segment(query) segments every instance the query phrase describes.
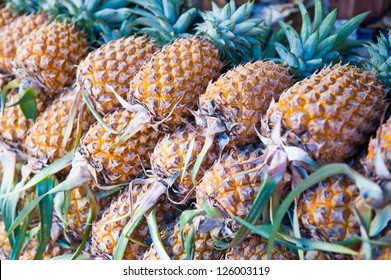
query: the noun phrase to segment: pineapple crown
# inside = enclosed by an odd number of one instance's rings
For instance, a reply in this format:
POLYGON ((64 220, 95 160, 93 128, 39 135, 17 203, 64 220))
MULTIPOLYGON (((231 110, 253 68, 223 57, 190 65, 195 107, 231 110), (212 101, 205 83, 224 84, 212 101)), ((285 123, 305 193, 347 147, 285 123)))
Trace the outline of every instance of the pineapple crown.
POLYGON ((65 18, 70 18, 80 26, 81 28, 86 30, 89 36, 90 40, 99 46, 112 40, 132 35, 134 31, 133 28, 135 19, 129 6, 130 2, 129 0, 118 0, 114 1, 104 0, 80 0, 76 1, 66 0, 61 1, 55 0, 48 0, 47 2, 52 14, 65 18))
POLYGON ((6 7, 10 8, 14 12, 22 14, 23 13, 31 13, 36 12, 40 9, 42 1, 38 0, 9 0, 4 2, 6 2, 6 7))
POLYGON ((386 88, 391 88, 391 28, 386 37, 382 32, 377 38, 377 43, 369 42, 366 43, 365 46, 369 53, 370 59, 364 61, 364 67, 366 70, 377 71, 379 77, 382 81, 386 88))
POLYGON ((357 41, 347 39, 350 34, 361 24, 366 17, 368 13, 360 14, 346 22, 338 28, 334 30, 334 26, 337 16, 337 9, 335 9, 325 17, 321 0, 315 0, 315 12, 314 21, 311 22, 308 12, 302 2, 298 0, 298 3, 302 17, 302 26, 299 34, 289 25, 283 22, 279 23, 288 41, 288 47, 283 46, 281 43, 275 43, 275 47, 281 61, 289 66, 296 78, 301 79, 312 74, 318 70, 331 63, 340 57, 341 53, 345 50, 351 49, 360 45, 357 41))
POLYGON ((137 7, 132 9, 133 13, 140 16, 136 19, 136 23, 139 28, 139 32, 147 35, 155 40, 158 45, 162 46, 181 36, 188 36, 187 31, 194 21, 197 11, 194 7, 184 12, 181 11, 182 1, 174 0, 129 0, 133 3, 141 7, 142 8, 137 7))
POLYGON ((237 9, 236 8, 235 1, 231 0, 227 5, 220 9, 216 4, 212 2, 212 11, 201 12, 201 16, 204 21, 196 26, 197 33, 213 41, 219 48, 223 56, 229 59, 231 63, 236 64, 262 58, 263 55, 261 38, 265 32, 265 27, 262 20, 254 18, 250 20, 250 16, 253 10, 254 1, 249 1, 237 9))

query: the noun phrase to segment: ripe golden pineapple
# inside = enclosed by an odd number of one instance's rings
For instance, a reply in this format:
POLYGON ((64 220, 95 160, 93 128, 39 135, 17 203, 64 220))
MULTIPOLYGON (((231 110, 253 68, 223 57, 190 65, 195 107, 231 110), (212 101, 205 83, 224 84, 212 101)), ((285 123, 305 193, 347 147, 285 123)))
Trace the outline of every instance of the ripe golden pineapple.
MULTIPOLYGON (((130 213, 132 209, 132 205, 137 202, 137 201, 146 190, 140 185, 133 187, 132 192, 130 192, 130 188, 128 187, 119 194, 104 211, 99 221, 98 221, 93 224, 92 235, 92 246, 91 250, 93 255, 104 256, 108 258, 114 254, 121 232, 131 217, 128 217, 112 222, 113 220, 130 213), (131 198, 133 202, 131 204, 131 198)), ((145 219, 143 219, 132 234, 129 241, 124 254, 124 259, 134 260, 135 259, 141 259, 151 243, 148 226, 145 219)), ((157 220, 159 227, 161 230, 168 225, 171 221, 175 219, 179 212, 167 202, 165 197, 161 197, 157 205, 157 220)))
MULTIPOLYGON (((24 144, 26 153, 35 171, 37 171, 47 164, 59 159, 72 150, 74 147, 77 136, 77 119, 74 120, 72 132, 66 144, 66 147, 63 147, 63 142, 69 118, 69 113, 72 107, 73 101, 77 93, 75 89, 71 90, 67 90, 56 99, 53 102, 37 119, 34 125, 29 130, 24 144)), ((93 120, 92 116, 88 110, 84 110, 83 116, 81 119, 81 129, 83 133, 88 130, 93 120)), ((78 107, 78 111, 82 110, 82 104, 78 107)))
MULTIPOLYGON (((175 182, 174 185, 174 189, 182 199, 193 189, 193 183, 191 179, 191 173, 194 163, 204 144, 205 138, 199 135, 189 127, 180 127, 173 132, 165 135, 157 144, 150 158, 153 172, 160 178, 171 178, 181 171, 185 172, 182 180, 182 173, 175 182), (189 153, 190 143, 194 138, 194 144, 187 170, 184 170, 187 154, 189 153)), ((204 171, 210 168, 218 157, 218 153, 219 153, 217 145, 213 145, 204 159, 200 171, 197 175, 196 181, 200 180, 204 171)), ((190 198, 191 200, 195 199, 195 193, 194 191, 190 198)))
POLYGON ((78 29, 73 23, 55 21, 51 23, 31 32, 30 36, 23 40, 17 50, 14 63, 14 73, 18 76, 30 76, 46 89, 45 93, 53 98, 59 93, 62 92, 64 87, 71 86, 74 80, 76 73, 76 67, 88 52, 89 42, 86 34, 78 29))
MULTIPOLYGON (((91 167, 93 167, 96 173, 97 183, 104 186, 129 182, 141 174, 143 174, 143 167, 146 169, 151 167, 149 160, 150 156, 158 141, 163 134, 151 128, 147 128, 141 131, 121 145, 117 147, 112 147, 119 135, 115 135, 107 131, 97 121, 87 132, 80 142, 81 149, 81 153, 91 167)), ((111 128, 121 132, 134 117, 134 114, 124 109, 120 109, 110 114, 106 115, 103 119, 111 128)))
MULTIPOLYGON (((167 252, 171 259, 176 260, 187 260, 187 253, 183 245, 188 237, 192 226, 195 230, 194 245, 194 260, 217 260, 221 258, 224 253, 224 251, 216 249, 210 230, 211 229, 204 229, 207 225, 207 219, 203 216, 198 216, 184 227, 182 235, 180 229, 180 225, 178 221, 167 226, 162 233, 162 240, 167 252)), ((143 260, 161 260, 153 244, 151 247, 145 254, 143 260)))
MULTIPOLYGON (((23 113, 19 106, 13 106, 5 109, 4 114, 0 114, 0 139, 7 144, 10 148, 15 149, 19 152, 23 152, 23 144, 25 140, 28 131, 34 124, 33 120, 26 118, 23 113)), ((19 96, 17 90, 13 89, 7 94, 7 106, 18 102, 19 96)), ((38 96, 37 100, 37 113, 38 115, 44 111, 48 102, 44 100, 43 96, 38 96)))
POLYGON ((81 240, 83 236, 90 209, 90 204, 85 187, 86 186, 81 186, 71 190, 71 194, 69 209, 67 214, 66 229, 67 235, 72 237, 72 238, 77 240, 81 240))
MULTIPOLYGON (((252 143, 257 141, 258 137, 255 130, 257 126, 266 112, 272 100, 277 101, 281 93, 293 84, 293 78, 289 73, 287 67, 275 63, 271 61, 258 61, 241 65, 229 71, 208 86, 205 93, 200 96, 200 113, 201 117, 217 118, 219 121, 218 125, 224 129, 226 127, 230 140, 230 144, 239 146, 252 143), (235 124, 232 128, 228 128, 229 124, 235 124)), ((203 126, 207 126, 206 121, 199 120, 203 126)))
POLYGON ((111 86, 118 94, 124 98, 129 89, 129 84, 133 77, 139 70, 153 55, 157 50, 156 44, 144 36, 137 37, 131 36, 129 37, 111 41, 92 52, 80 63, 77 72, 77 81, 78 85, 90 98, 96 110, 103 115, 121 107, 117 99, 114 95, 112 90, 107 87, 111 86))
POLYGON ((154 117, 156 121, 161 121, 165 119, 173 112, 173 116, 169 122, 165 120, 165 124, 169 130, 172 130, 178 125, 182 124, 180 117, 188 117, 192 114, 188 109, 195 109, 197 102, 197 97, 204 92, 209 82, 218 76, 222 65, 219 59, 219 50, 211 41, 197 37, 183 38, 177 39, 174 43, 164 46, 160 52, 156 53, 150 61, 144 65, 131 82, 128 97, 129 102, 134 103, 135 99, 143 105, 154 117))
POLYGON ((18 16, 17 14, 13 12, 11 8, 7 7, 4 7, 0 9, 0 30, 2 29, 15 20, 18 16))
POLYGON ((0 31, 0 70, 3 72, 12 73, 12 69, 18 46, 32 33, 32 31, 48 23, 49 19, 48 15, 44 13, 39 14, 35 14, 25 15, 19 17, 0 31))
MULTIPOLYGON (((258 235, 251 235, 242 241, 238 246, 228 249, 224 259, 229 260, 267 260, 266 252, 267 250, 267 239, 264 238, 258 235)), ((277 249, 273 247, 272 256, 272 260, 293 260, 297 259, 297 255, 290 248, 280 244, 277 244, 277 249)))
POLYGON ((262 173, 263 169, 258 169, 248 173, 239 175, 239 173, 262 166, 263 163, 251 162, 262 155, 262 150, 250 147, 243 151, 239 150, 235 150, 222 156, 221 160, 214 163, 210 170, 206 171, 201 181, 197 186, 196 190, 197 194, 197 204, 201 207, 203 202, 208 198, 212 205, 216 204, 222 210, 231 216, 237 216, 241 218, 245 218, 252 205, 261 186, 263 178, 262 173))
POLYGON ((375 130, 379 122, 385 103, 385 91, 381 82, 375 72, 365 71, 354 66, 339 64, 325 69, 296 84, 282 94, 279 101, 269 108, 265 117, 265 123, 270 125, 263 127, 263 135, 269 135, 269 127, 275 126, 277 122, 281 122, 281 133, 284 137, 285 144, 299 147, 303 149, 320 164, 324 164, 343 161, 355 155, 359 150, 360 145, 364 144, 375 130))
POLYGON ((304 231, 309 233, 310 237, 317 240, 332 242, 339 242, 360 234, 359 222, 354 215, 353 209, 355 200, 359 194, 359 190, 355 183, 345 176, 328 179, 309 189, 302 194, 299 200, 298 207, 298 216, 303 226, 304 231))

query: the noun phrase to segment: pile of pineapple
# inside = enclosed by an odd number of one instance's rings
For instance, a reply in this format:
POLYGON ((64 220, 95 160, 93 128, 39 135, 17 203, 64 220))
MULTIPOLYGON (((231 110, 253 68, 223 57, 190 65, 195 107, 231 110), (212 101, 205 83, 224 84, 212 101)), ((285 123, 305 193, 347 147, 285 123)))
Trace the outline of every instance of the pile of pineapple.
POLYGON ((233 0, 224 7, 213 6, 212 11, 199 11, 183 1, 167 0, 80 0, 10 0, 3 3, 0 12, 0 70, 1 74, 0 159, 2 174, 0 193, 0 259, 227 259, 391 259, 391 119, 387 120, 388 89, 391 85, 391 35, 380 34, 376 43, 353 40, 348 37, 365 19, 366 13, 357 16, 335 29, 337 11, 325 11, 321 0, 314 0, 315 15, 312 21, 303 3, 297 2, 303 19, 301 29, 297 32, 287 21, 272 27, 269 19, 251 18, 254 0, 237 8, 233 0), (360 57, 354 50, 364 46, 370 58, 360 57))

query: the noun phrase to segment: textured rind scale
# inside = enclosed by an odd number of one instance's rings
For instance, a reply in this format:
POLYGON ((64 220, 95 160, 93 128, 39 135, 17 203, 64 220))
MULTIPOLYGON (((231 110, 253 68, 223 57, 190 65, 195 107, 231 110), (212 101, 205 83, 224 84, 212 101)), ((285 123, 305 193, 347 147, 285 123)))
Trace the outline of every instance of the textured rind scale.
MULTIPOLYGON (((99 221, 95 222, 92 229, 91 248, 92 254, 98 256, 112 256, 114 253, 120 236, 123 229, 131 217, 129 217, 113 222, 113 220, 129 214, 132 208, 132 205, 137 202, 141 195, 148 190, 140 185, 136 186, 133 186, 132 193, 128 187, 119 194, 104 211, 99 221), (131 198, 133 202, 131 203, 131 198)), ((147 223, 145 219, 143 219, 132 234, 131 239, 144 244, 148 246, 145 247, 130 240, 126 248, 123 259, 133 260, 136 259, 141 259, 151 243, 151 240, 147 223)), ((156 206, 156 212, 157 220, 160 230, 164 228, 179 215, 179 211, 169 204, 164 195, 159 200, 156 206)))
POLYGON ((16 56, 18 46, 30 35, 32 31, 48 23, 49 19, 48 15, 44 13, 40 14, 36 14, 24 15, 19 17, 0 31, 0 70, 8 73, 12 73, 13 63, 16 56))
POLYGON ((379 139, 379 145, 381 157, 385 164, 388 170, 391 170, 391 118, 389 118, 386 123, 382 125, 380 134, 380 127, 376 136, 370 140, 368 147, 368 152, 363 162, 370 176, 375 176, 376 174, 375 167, 376 151, 379 139))
MULTIPOLYGON (((243 240, 239 245, 229 249, 228 250, 225 256, 225 260, 267 260, 267 239, 264 238, 258 235, 252 235, 243 240)), ((277 244, 277 249, 273 247, 272 254, 272 260, 293 260, 297 259, 297 255, 289 248, 281 244, 277 244)))
POLYGON ((196 190, 197 198, 197 205, 201 206, 207 196, 214 201, 226 212, 230 215, 242 218, 246 217, 251 207, 262 184, 262 167, 247 174, 237 175, 241 172, 256 168, 261 167, 261 163, 251 163, 251 161, 263 155, 260 149, 249 149, 244 151, 239 150, 235 150, 222 156, 221 160, 214 163, 210 170, 206 171, 201 181, 197 186, 196 190))
POLYGON ((255 130, 256 126, 260 123, 272 100, 278 101, 281 93, 293 84, 293 79, 285 66, 277 64, 271 61, 258 61, 241 65, 229 71, 225 74, 221 76, 214 82, 210 82, 205 93, 200 96, 200 108, 203 114, 208 115, 208 107, 212 106, 217 116, 225 123, 231 122, 236 124, 228 135, 230 136, 230 145, 235 145, 239 146, 252 143, 259 139, 255 130))
MULTIPOLYGON (((81 152, 83 156, 87 161, 97 172, 97 183, 104 186, 129 182, 141 174, 143 174, 143 167, 146 169, 150 168, 149 156, 153 151, 159 139, 163 136, 160 132, 156 131, 152 128, 146 128, 129 139, 118 147, 111 146, 117 141, 120 136, 106 131, 97 121, 87 132, 81 141, 81 152)), ((103 117, 104 122, 117 131, 123 131, 129 123, 134 118, 134 114, 124 109, 120 109, 103 117)))
MULTIPOLYGON (((26 138, 28 130, 34 125, 33 120, 26 118, 23 113, 19 106, 13 106, 5 109, 3 115, 0 115, 0 139, 11 147, 16 149, 19 151, 23 151, 23 144, 26 138)), ((12 104, 17 103, 19 99, 19 95, 16 89, 12 89, 7 96, 7 100, 6 105, 8 106, 12 104)), ((37 116, 44 111, 48 102, 44 100, 42 95, 37 97, 37 116)))
MULTIPOLYGON (((378 126, 385 103, 385 90, 375 72, 364 71, 354 66, 346 65, 337 65, 326 68, 306 79, 297 83, 281 95, 279 102, 270 107, 265 117, 265 122, 272 126, 281 119, 282 135, 287 134, 287 144, 303 148, 320 164, 324 164, 336 162, 341 162, 354 155, 359 151, 359 146, 365 143, 378 126)), ((263 135, 267 135, 268 131, 262 130, 263 135)))
MULTIPOLYGON (((210 232, 200 232, 197 230, 207 220, 202 216, 197 216, 190 224, 195 227, 196 232, 194 240, 194 260, 217 260, 221 258, 224 252, 224 251, 216 249, 215 245, 210 232)), ((187 258, 185 248, 183 247, 179 222, 178 221, 167 226, 167 227, 161 234, 163 243, 171 259, 176 260, 186 260, 187 258)), ((145 254, 143 260, 160 260, 160 258, 153 244, 152 244, 150 249, 145 254)), ((188 223, 183 230, 184 242, 189 234, 191 227, 188 223)))
MULTIPOLYGON (((194 145, 187 170, 183 180, 181 179, 182 175, 175 181, 174 189, 179 193, 180 197, 184 198, 194 186, 191 179, 191 173, 194 163, 204 144, 205 138, 199 135, 190 128, 181 126, 173 132, 166 134, 157 144, 151 156, 151 163, 152 169, 157 176, 161 178, 170 178, 177 174, 178 172, 183 171, 187 154, 189 151, 190 142, 194 139, 194 145)), ((205 157, 201 166, 200 171, 197 175, 196 181, 200 180, 204 172, 211 167, 217 158, 219 153, 217 145, 213 145, 205 157)), ((191 200, 195 199, 195 194, 191 195, 191 200)))
POLYGON ((197 37, 179 38, 171 44, 166 45, 152 57, 152 59, 143 66, 131 82, 130 86, 130 90, 127 97, 128 101, 132 103, 139 102, 149 111, 156 121, 165 120, 164 124, 170 130, 174 130, 176 126, 182 124, 182 122, 179 117, 185 118, 191 115, 189 109, 196 109, 199 96, 205 91, 210 80, 217 78, 223 65, 219 59, 219 50, 211 41, 197 37), (166 119, 172 112, 173 114, 170 119, 166 119))
POLYGON ((352 237, 360 235, 359 223, 355 216, 353 211, 355 198, 359 195, 359 189, 351 180, 343 176, 341 177, 328 179, 309 189, 302 194, 299 200, 298 207, 298 217, 302 224, 304 230, 308 232, 311 237, 317 240, 332 242, 342 241, 352 237))
POLYGON ((50 24, 33 31, 27 39, 22 42, 18 48, 15 60, 15 65, 14 70, 15 74, 25 73, 38 81, 46 87, 46 94, 53 98, 62 91, 64 87, 71 86, 75 78, 77 67, 76 67, 88 52, 89 43, 86 35, 83 31, 79 31, 75 25, 71 23, 64 23, 55 21, 50 24))
MULTIPOLYGON (((35 124, 29 130, 24 144, 26 153, 31 161, 33 161, 38 165, 34 166, 37 170, 43 166, 52 163, 65 155, 73 149, 76 141, 77 133, 77 117, 74 121, 72 131, 65 148, 62 144, 68 123, 69 118, 72 105, 77 94, 76 90, 66 90, 38 117, 35 124)), ((93 116, 88 110, 84 110, 81 119, 81 129, 83 133, 87 131, 94 120, 93 116)), ((80 112, 82 104, 77 110, 80 112)))
POLYGON ((17 18, 18 16, 17 14, 12 12, 12 11, 9 7, 5 7, 1 9, 0 10, 0 31, 17 18))
POLYGON ((77 82, 79 86, 84 92, 88 94, 95 108, 99 113, 104 114, 109 113, 121 107, 119 102, 109 87, 110 85, 121 97, 125 98, 129 90, 129 85, 134 76, 145 63, 149 61, 158 49, 153 42, 144 36, 137 37, 132 36, 127 38, 123 38, 111 41, 92 52, 80 63, 77 73, 77 82))

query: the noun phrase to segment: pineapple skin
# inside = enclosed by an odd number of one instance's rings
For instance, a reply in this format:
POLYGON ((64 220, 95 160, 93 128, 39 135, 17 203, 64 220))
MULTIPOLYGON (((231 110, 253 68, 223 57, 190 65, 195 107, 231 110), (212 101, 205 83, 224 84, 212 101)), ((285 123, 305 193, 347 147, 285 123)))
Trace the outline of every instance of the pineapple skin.
POLYGON ((312 239, 331 242, 335 243, 356 236, 360 235, 359 223, 355 216, 353 211, 355 198, 359 195, 359 190, 353 181, 344 176, 328 179, 305 191, 301 196, 298 203, 298 216, 304 230, 308 232, 312 239))
MULTIPOLYGON (((109 258, 113 256, 120 236, 123 229, 131 217, 129 217, 113 222, 108 222, 127 214, 131 211, 132 207, 147 189, 139 185, 133 187, 132 193, 129 187, 122 191, 118 196, 114 198, 110 205, 105 209, 99 221, 97 221, 93 224, 91 242, 91 250, 93 255, 109 258), (130 203, 132 198, 133 204, 130 203)), ((145 219, 143 219, 132 234, 131 238, 148 246, 146 247, 129 240, 128 244, 125 251, 123 259, 130 260, 140 260, 148 248, 152 240, 151 240, 147 223, 145 219)), ((157 209, 156 214, 158 224, 161 231, 164 228, 179 215, 179 211, 168 203, 165 196, 162 196, 157 203, 156 207, 157 209)))
MULTIPOLYGON (((5 108, 4 115, 0 115, 0 140, 7 144, 10 148, 15 149, 19 152, 23 152, 23 144, 25 140, 28 131, 34 124, 33 120, 26 118, 23 113, 19 106, 11 106, 13 107, 5 108)), ((12 89, 7 95, 7 99, 6 106, 16 103, 19 99, 19 95, 16 89, 12 89)), ((37 116, 44 111, 48 102, 48 101, 44 99, 42 95, 39 95, 37 99, 37 116)))
POLYGON ((100 113, 104 115, 122 107, 113 93, 107 86, 110 85, 121 97, 125 98, 129 90, 129 84, 135 75, 145 63, 149 61, 158 49, 154 43, 145 36, 132 36, 111 41, 92 52, 80 63, 77 73, 77 84, 90 98, 96 110, 100 113))
MULTIPOLYGON (((205 138, 201 136, 196 132, 187 126, 181 126, 171 133, 166 134, 157 144, 151 156, 151 164, 154 174, 161 178, 170 178, 184 169, 187 154, 189 151, 189 145, 193 138, 195 141, 186 174, 181 181, 181 176, 175 181, 174 186, 175 192, 180 195, 180 199, 184 198, 194 186, 191 177, 191 173, 193 165, 203 146, 205 138)), ((196 181, 198 181, 202 178, 202 174, 211 167, 217 158, 219 153, 217 145, 213 145, 210 149, 205 157, 200 169, 200 172, 197 174, 196 181)), ((190 196, 190 200, 195 200, 195 192, 190 196)))
POLYGON ((71 23, 63 23, 55 21, 38 29, 31 32, 30 36, 23 41, 18 48, 16 54, 14 72, 16 75, 25 73, 40 82, 46 89, 45 93, 50 97, 53 98, 58 94, 63 91, 64 87, 71 86, 75 78, 77 66, 88 52, 89 43, 86 35, 83 31, 79 31, 75 25, 71 23))
MULTIPOLYGON (((143 173, 143 168, 150 168, 150 163, 149 158, 159 139, 164 135, 160 132, 148 127, 139 132, 118 147, 111 146, 116 142, 120 135, 115 135, 107 131, 96 121, 81 140, 80 146, 82 155, 87 161, 97 172, 97 184, 105 186, 129 182, 138 176, 143 173)), ((132 113, 124 109, 120 109, 103 117, 104 122, 117 131, 123 131, 133 118, 135 113, 132 113)))
MULTIPOLYGON (((38 117, 34 125, 29 130, 24 145, 26 154, 28 155, 30 161, 33 165, 34 170, 37 171, 47 164, 52 163, 65 155, 73 149, 77 136, 77 117, 74 121, 72 131, 65 148, 62 144, 68 123, 70 113, 74 99, 77 93, 76 89, 64 91, 51 105, 47 107, 45 111, 38 117)), ((92 115, 88 110, 84 110, 81 119, 81 127, 82 133, 85 133, 89 128, 94 119, 92 115)), ((82 108, 82 104, 80 104, 77 111, 81 112, 82 108)))
MULTIPOLYGON (((207 221, 204 216, 196 216, 191 223, 186 224, 183 230, 184 242, 189 234, 192 225, 196 230, 194 241, 194 260, 220 260, 224 252, 224 251, 216 249, 211 235, 209 231, 202 232, 199 230, 207 221)), ((178 221, 171 223, 161 234, 163 243, 171 259, 176 260, 186 260, 187 258, 185 249, 183 246, 181 236, 180 225, 178 221)), ((161 260, 153 244, 143 257, 144 260, 161 260)))
POLYGON ((197 194, 197 204, 200 208, 208 195, 212 205, 216 202, 219 208, 231 216, 237 216, 241 218, 246 217, 254 201, 262 183, 262 168, 245 175, 237 175, 238 173, 255 168, 260 167, 262 163, 256 163, 246 162, 262 156, 262 151, 252 147, 243 151, 239 150, 234 150, 223 155, 220 161, 216 161, 214 165, 205 173, 201 181, 197 186, 196 192, 197 194))
POLYGON ((71 190, 71 195, 69 208, 67 218, 66 232, 68 236, 70 236, 74 239, 80 241, 83 237, 88 217, 90 205, 85 186, 81 186, 71 190))
MULTIPOLYGON (((307 151, 311 157, 321 164, 342 162, 359 152, 359 146, 365 143, 378 126, 385 103, 385 90, 375 72, 364 71, 354 66, 348 65, 336 65, 332 67, 327 67, 304 80, 295 84, 281 95, 279 102, 270 107, 265 117, 265 122, 273 127, 281 118, 282 136, 287 132, 287 144, 300 147, 307 151)), ((268 131, 263 126, 262 135, 268 135, 268 131)))
POLYGON ((15 20, 18 16, 16 13, 12 12, 12 10, 8 7, 4 7, 0 9, 0 31, 4 28, 9 24, 15 20))
POLYGON ((201 113, 207 116, 209 111, 208 107, 212 106, 216 114, 223 123, 237 123, 228 134, 230 138, 230 146, 240 146, 256 142, 259 138, 254 128, 259 125, 272 100, 277 101, 281 93, 293 84, 293 78, 289 73, 287 67, 275 63, 271 61, 257 61, 257 62, 240 65, 221 76, 214 82, 209 84, 205 93, 200 96, 200 105, 201 113))
POLYGON ((160 121, 164 120, 164 127, 168 130, 172 131, 183 122, 179 117, 186 118, 191 115, 190 109, 196 109, 199 96, 205 91, 209 82, 219 76, 222 65, 219 59, 219 48, 209 40, 195 36, 188 38, 180 38, 176 40, 171 44, 167 44, 146 63, 135 76, 130 85, 130 89, 127 98, 130 103, 141 103, 150 113, 155 121, 160 121))
MULTIPOLYGON (((258 235, 252 235, 243 240, 239 245, 229 249, 228 250, 225 256, 225 260, 267 260, 267 239, 264 238, 258 235)), ((272 260, 296 260, 297 256, 294 251, 287 247, 280 244, 276 244, 277 248, 273 248, 272 253, 272 260)))
POLYGON ((367 154, 363 162, 367 172, 370 177, 376 177, 375 164, 376 155, 376 151, 378 139, 380 139, 380 153, 383 160, 388 170, 391 170, 391 153, 390 155, 391 147, 391 118, 389 118, 386 123, 381 126, 381 132, 379 128, 375 137, 370 140, 368 147, 367 154))
POLYGON ((12 22, 0 31, 0 71, 8 73, 12 73, 13 64, 16 56, 18 46, 36 29, 47 24, 49 20, 48 14, 42 13, 40 14, 36 14, 24 15, 17 18, 12 22))

